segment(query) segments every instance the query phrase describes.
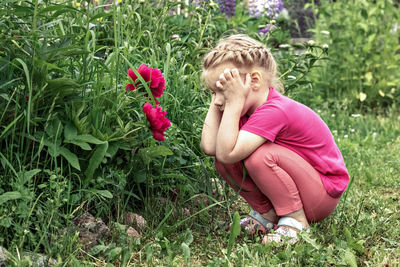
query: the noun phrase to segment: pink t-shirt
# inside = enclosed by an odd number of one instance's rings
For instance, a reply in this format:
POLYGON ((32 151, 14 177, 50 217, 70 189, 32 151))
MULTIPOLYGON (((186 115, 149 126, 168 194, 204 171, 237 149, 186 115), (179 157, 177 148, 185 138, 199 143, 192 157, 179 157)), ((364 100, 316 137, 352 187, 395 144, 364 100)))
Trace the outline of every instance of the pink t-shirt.
POLYGON ((322 119, 312 110, 306 106, 280 94, 274 88, 270 88, 269 94, 266 102, 255 110, 255 112, 248 118, 242 118, 240 123, 241 129, 256 134, 265 138, 272 142, 283 146, 297 153, 314 167, 319 173, 323 184, 328 194, 335 198, 340 197, 347 187, 349 180, 349 176, 342 156, 329 129, 322 119))

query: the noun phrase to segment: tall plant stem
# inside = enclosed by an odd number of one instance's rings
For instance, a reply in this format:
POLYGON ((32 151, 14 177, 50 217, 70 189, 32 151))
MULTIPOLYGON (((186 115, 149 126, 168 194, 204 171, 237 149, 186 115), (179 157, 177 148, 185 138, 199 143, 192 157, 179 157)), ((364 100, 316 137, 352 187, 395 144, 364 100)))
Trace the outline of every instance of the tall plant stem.
MULTIPOLYGON (((31 61, 32 59, 31 66, 31 73, 33 73, 34 67, 34 62, 36 47, 35 45, 37 37, 36 35, 37 25, 38 2, 38 1, 39 0, 35 0, 37 1, 34 1, 34 9, 32 25, 32 41, 31 39, 32 45, 32 50, 31 61)), ((27 108, 27 128, 26 130, 28 134, 30 131, 30 119, 31 115, 32 97, 32 79, 33 79, 32 75, 27 75, 27 81, 29 92, 29 96, 27 108)))
POLYGON ((114 47, 116 55, 116 60, 114 61, 115 81, 115 87, 116 93, 118 90, 118 82, 119 64, 119 35, 120 29, 117 27, 120 27, 121 24, 119 14, 122 12, 118 12, 116 4, 113 4, 113 10, 114 34, 114 47))

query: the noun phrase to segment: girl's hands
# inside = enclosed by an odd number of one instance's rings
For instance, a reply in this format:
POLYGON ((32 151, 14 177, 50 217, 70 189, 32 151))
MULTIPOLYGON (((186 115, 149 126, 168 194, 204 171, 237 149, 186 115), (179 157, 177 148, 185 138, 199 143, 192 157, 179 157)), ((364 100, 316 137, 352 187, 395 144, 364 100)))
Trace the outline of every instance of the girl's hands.
POLYGON ((225 97, 225 102, 229 102, 237 100, 241 100, 244 101, 249 93, 250 89, 251 78, 249 73, 246 74, 245 82, 241 79, 238 69, 234 68, 235 69, 225 69, 223 73, 220 74, 219 79, 216 83, 216 87, 220 89, 225 97))

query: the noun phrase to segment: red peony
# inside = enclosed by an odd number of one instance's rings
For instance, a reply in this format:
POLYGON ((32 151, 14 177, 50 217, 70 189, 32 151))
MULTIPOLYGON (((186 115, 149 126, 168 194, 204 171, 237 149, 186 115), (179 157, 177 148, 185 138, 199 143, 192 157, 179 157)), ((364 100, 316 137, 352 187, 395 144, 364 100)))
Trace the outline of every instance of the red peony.
MULTIPOLYGON (((154 97, 155 98, 160 98, 165 88, 165 79, 164 79, 160 70, 156 68, 151 68, 144 64, 141 64, 137 71, 142 77, 146 82, 150 82, 149 86, 154 97)), ((132 69, 128 69, 128 74, 133 81, 133 84, 128 84, 126 87, 126 91, 132 91, 136 89, 136 87, 140 82, 138 79, 137 75, 134 73, 132 69)))
POLYGON ((167 111, 162 111, 162 107, 160 106, 153 107, 150 103, 147 102, 143 107, 143 112, 145 113, 146 117, 149 122, 151 126, 151 129, 153 133, 153 136, 156 140, 163 141, 165 140, 165 133, 164 133, 171 125, 170 120, 168 120, 165 116, 167 113, 167 111))

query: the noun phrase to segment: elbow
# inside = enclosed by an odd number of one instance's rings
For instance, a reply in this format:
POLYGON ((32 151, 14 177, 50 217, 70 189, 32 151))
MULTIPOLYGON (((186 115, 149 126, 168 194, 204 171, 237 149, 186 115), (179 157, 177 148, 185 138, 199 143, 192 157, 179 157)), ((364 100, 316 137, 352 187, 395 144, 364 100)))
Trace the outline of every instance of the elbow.
POLYGON ((223 164, 232 164, 237 162, 237 160, 236 160, 228 155, 221 155, 221 153, 216 153, 216 157, 217 161, 223 164))
POLYGON ((214 156, 216 155, 215 146, 214 148, 210 146, 207 146, 202 143, 201 144, 200 146, 202 150, 206 155, 210 156, 214 156))

